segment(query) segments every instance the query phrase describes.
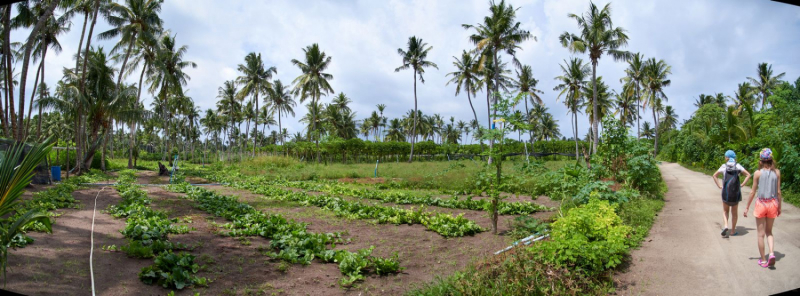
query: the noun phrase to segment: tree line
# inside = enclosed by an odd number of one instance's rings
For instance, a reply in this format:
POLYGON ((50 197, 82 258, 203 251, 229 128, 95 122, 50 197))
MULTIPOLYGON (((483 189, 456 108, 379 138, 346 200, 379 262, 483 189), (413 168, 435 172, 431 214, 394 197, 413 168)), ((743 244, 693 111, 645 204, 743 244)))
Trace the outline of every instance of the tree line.
MULTIPOLYGON (((316 43, 303 48, 300 57, 290 62, 302 73, 287 83, 278 78, 278 68, 265 64, 260 53, 250 52, 237 67, 240 76, 219 86, 215 108, 200 110, 184 89, 190 78, 183 70, 198 65, 186 59, 188 48, 177 43, 175 34, 164 28, 160 14, 163 0, 39 0, 7 5, 2 8, 4 38, 17 29, 31 29, 26 44, 4 42, 1 69, 3 93, 1 123, 3 135, 21 141, 39 141, 49 136, 57 136, 61 144, 75 147, 74 167, 79 171, 89 167, 95 155, 127 156, 130 168, 141 149, 159 152, 163 159, 182 151, 203 150, 230 159, 235 150, 241 156, 247 149, 253 157, 265 145, 284 145, 288 142, 314 142, 317 161, 320 161, 320 142, 361 138, 379 141, 410 142, 409 160, 413 159, 415 143, 419 141, 456 144, 494 144, 494 140, 481 141, 497 119, 496 105, 501 93, 521 93, 524 98, 514 109, 526 120, 516 131, 518 139, 526 135, 530 144, 560 138, 559 124, 549 112, 531 66, 521 64, 518 58, 520 43, 537 38, 523 29, 516 15, 518 9, 503 1, 490 1, 488 14, 479 23, 462 25, 474 47, 465 49, 451 61, 457 70, 446 74, 457 95, 466 93, 474 118, 458 120, 437 114, 425 114, 417 105, 417 82, 424 84, 426 71, 437 70, 439 65, 427 58, 432 46, 416 36, 411 36, 404 47, 397 49, 401 64, 394 71, 412 70, 415 106, 401 117, 389 119, 385 116, 386 106, 381 104, 368 116, 360 119, 348 105, 353 100, 342 92, 335 92, 330 82, 334 75, 328 72, 333 59, 316 43), (62 77, 52 92, 44 82, 44 62, 49 48, 58 53, 60 49, 59 37, 71 29, 71 18, 83 16, 82 32, 74 67, 60 69, 62 77), (283 127, 286 117, 294 117, 298 102, 304 105, 307 114, 298 120, 306 127, 292 135, 283 127), (33 93, 28 101, 28 116, 24 118, 28 66, 31 59, 38 64, 33 93), (474 101, 482 91, 486 100, 485 122, 481 125, 474 101), (90 45, 94 38, 118 41, 110 50, 90 45), (94 28, 101 18, 113 28, 96 34, 94 28), (153 96, 153 102, 147 109, 142 103, 142 94, 153 96), (138 76, 138 83, 125 84, 123 78, 138 76), (41 115, 30 117, 33 108, 38 108, 41 115)), ((660 132, 675 125, 678 116, 666 102, 665 87, 670 86, 670 66, 661 60, 622 50, 629 40, 626 29, 613 26, 610 5, 599 7, 592 3, 586 13, 566 15, 577 23, 577 31, 560 34, 559 40, 566 50, 575 54, 589 54, 588 63, 577 56, 563 61, 554 91, 572 115, 572 139, 575 143, 575 154, 580 154, 578 114, 588 115, 591 125, 589 152, 596 151, 600 119, 609 114, 616 114, 627 124, 637 124, 637 135, 655 139, 657 151, 660 132), (622 90, 612 90, 595 71, 603 54, 629 65, 620 79, 623 83, 622 90), (640 121, 648 107, 652 112, 654 127, 640 121)))

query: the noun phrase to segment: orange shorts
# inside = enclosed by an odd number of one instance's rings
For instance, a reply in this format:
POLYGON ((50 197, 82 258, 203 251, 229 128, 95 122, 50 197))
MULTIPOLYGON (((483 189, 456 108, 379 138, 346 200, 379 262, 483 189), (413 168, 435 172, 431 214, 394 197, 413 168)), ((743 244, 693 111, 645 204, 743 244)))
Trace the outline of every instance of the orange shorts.
POLYGON ((778 199, 763 199, 759 198, 756 203, 754 213, 755 218, 776 218, 778 215, 778 199))

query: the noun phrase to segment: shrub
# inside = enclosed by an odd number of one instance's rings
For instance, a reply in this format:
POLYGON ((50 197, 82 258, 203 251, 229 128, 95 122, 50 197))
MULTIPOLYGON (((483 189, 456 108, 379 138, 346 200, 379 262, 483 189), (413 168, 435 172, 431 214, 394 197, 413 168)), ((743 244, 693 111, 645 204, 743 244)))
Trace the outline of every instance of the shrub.
POLYGON ((552 224, 551 235, 552 240, 545 243, 535 245, 543 251, 544 259, 559 266, 573 266, 590 274, 599 273, 619 265, 627 251, 629 246, 626 242, 627 237, 631 230, 629 226, 623 224, 621 219, 615 212, 614 208, 608 201, 592 199, 586 205, 572 209, 566 215, 552 224))

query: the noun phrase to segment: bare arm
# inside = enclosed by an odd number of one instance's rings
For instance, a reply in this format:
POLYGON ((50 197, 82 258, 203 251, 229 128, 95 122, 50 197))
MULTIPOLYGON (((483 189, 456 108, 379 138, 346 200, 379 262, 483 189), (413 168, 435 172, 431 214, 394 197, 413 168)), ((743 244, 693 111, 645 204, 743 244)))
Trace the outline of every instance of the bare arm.
POLYGON ((758 184, 760 177, 760 171, 756 171, 754 174, 753 180, 753 184, 750 195, 749 195, 744 213, 744 217, 747 217, 747 214, 749 211, 750 206, 753 200, 758 189, 758 184))
POLYGON ((741 172, 746 176, 746 177, 742 183, 741 182, 741 187, 744 187, 747 183, 751 176, 751 175, 746 169, 741 172))
POLYGON ((778 177, 777 183, 777 187, 778 207, 778 216, 780 216, 781 215, 782 199, 781 185, 780 176, 780 171, 776 169, 776 174, 778 177))
POLYGON ((712 175, 714 182, 718 188, 722 189, 722 187, 719 182, 718 177, 718 176, 720 173, 721 172, 717 171, 712 175))

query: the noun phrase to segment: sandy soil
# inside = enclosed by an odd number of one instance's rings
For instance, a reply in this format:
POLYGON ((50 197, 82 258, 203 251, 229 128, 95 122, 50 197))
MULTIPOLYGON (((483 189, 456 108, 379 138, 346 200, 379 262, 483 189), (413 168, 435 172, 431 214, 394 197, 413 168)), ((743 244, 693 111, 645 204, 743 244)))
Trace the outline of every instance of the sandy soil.
POLYGON ((740 206, 737 230, 740 235, 727 238, 720 237, 722 222, 720 191, 709 176, 691 171, 673 163, 659 165, 669 188, 665 205, 641 248, 632 252, 631 265, 627 271, 616 275, 619 295, 766 295, 800 288, 800 266, 797 262, 800 256, 800 212, 797 208, 787 203, 783 204, 781 216, 776 219, 774 227, 776 266, 772 270, 758 266, 757 231, 752 209, 747 219, 742 216, 750 190, 743 187, 743 201, 740 206))

